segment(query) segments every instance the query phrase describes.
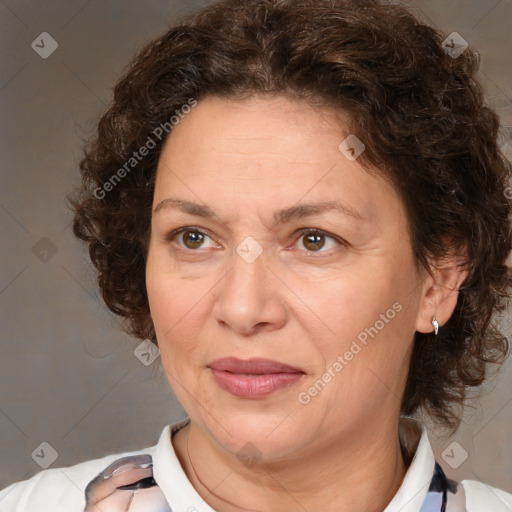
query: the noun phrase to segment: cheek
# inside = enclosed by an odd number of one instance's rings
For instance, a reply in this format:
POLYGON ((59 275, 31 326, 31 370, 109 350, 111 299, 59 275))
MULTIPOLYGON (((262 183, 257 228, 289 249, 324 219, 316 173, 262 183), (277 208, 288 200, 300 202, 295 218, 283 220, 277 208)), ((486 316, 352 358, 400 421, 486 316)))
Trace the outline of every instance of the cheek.
POLYGON ((350 269, 323 285, 320 293, 313 298, 316 310, 320 312, 320 316, 336 335, 343 339, 353 336, 379 319, 380 314, 391 308, 399 293, 387 271, 381 267, 373 269, 368 267, 362 273, 355 269, 350 269))
POLYGON ((172 277, 156 270, 148 264, 148 270, 146 274, 146 284, 151 315, 155 329, 163 362, 190 360, 192 356, 198 349, 196 331, 202 323, 202 311, 204 307, 201 299, 206 300, 204 287, 200 286, 198 281, 191 281, 172 277))
POLYGON ((330 363, 350 349, 358 354, 353 357, 350 353, 352 368, 369 365, 376 370, 387 368, 392 371, 393 361, 397 362, 402 359, 414 332, 414 322, 417 297, 414 291, 413 267, 406 260, 384 262, 375 259, 358 269, 352 268, 321 286, 317 293, 310 295, 312 310, 319 312, 319 316, 326 328, 317 338, 317 347, 323 355, 323 361, 330 363))

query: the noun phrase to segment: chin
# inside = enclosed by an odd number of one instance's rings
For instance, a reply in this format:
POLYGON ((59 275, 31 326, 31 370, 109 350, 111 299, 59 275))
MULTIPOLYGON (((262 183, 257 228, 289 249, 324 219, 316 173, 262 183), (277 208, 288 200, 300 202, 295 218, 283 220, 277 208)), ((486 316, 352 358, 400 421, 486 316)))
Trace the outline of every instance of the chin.
POLYGON ((278 459, 297 450, 298 446, 306 442, 307 432, 304 427, 307 426, 311 427, 311 423, 304 418, 299 419, 296 413, 289 414, 293 406, 276 409, 261 406, 250 410, 245 406, 242 410, 233 408, 229 410, 218 407, 215 419, 206 414, 201 417, 201 423, 213 439, 227 451, 241 458, 257 458, 278 459))

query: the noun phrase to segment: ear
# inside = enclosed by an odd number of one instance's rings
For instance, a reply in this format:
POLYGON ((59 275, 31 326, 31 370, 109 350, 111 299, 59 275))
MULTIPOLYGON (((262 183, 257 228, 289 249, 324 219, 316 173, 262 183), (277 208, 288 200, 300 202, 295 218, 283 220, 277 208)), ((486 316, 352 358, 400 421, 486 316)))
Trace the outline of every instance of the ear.
POLYGON ((458 297, 458 292, 460 287, 468 275, 467 253, 464 248, 463 250, 454 251, 450 254, 438 260, 430 261, 430 274, 424 269, 425 277, 422 286, 423 286, 418 313, 415 326, 417 331, 424 333, 434 332, 434 328, 432 322, 433 317, 435 316, 439 324, 440 329, 450 318, 456 306, 458 297))

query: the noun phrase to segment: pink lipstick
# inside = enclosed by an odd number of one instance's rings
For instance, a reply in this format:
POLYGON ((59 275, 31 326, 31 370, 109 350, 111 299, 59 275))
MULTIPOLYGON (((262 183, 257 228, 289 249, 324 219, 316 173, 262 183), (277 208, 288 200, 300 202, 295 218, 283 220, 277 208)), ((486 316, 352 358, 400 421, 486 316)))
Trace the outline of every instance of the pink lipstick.
POLYGON ((256 358, 245 360, 234 358, 221 358, 208 365, 217 383, 221 388, 238 397, 255 399, 265 397, 278 390, 290 386, 299 380, 306 373, 301 370, 282 363, 266 359, 256 358))

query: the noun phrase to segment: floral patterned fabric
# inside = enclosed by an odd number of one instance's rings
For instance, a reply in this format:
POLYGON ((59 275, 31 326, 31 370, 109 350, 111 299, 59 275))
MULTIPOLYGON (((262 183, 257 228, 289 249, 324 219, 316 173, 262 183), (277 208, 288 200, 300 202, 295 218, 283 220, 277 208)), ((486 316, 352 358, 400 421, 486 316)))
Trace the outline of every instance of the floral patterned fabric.
POLYGON ((158 486, 153 478, 153 465, 151 455, 143 455, 131 456, 120 458, 110 465, 90 482, 85 489, 86 507, 84 512, 172 512, 163 493, 158 486))
POLYGON ((420 512, 466 512, 464 489, 460 483, 446 477, 440 465, 436 461, 434 473, 431 483, 420 512))

